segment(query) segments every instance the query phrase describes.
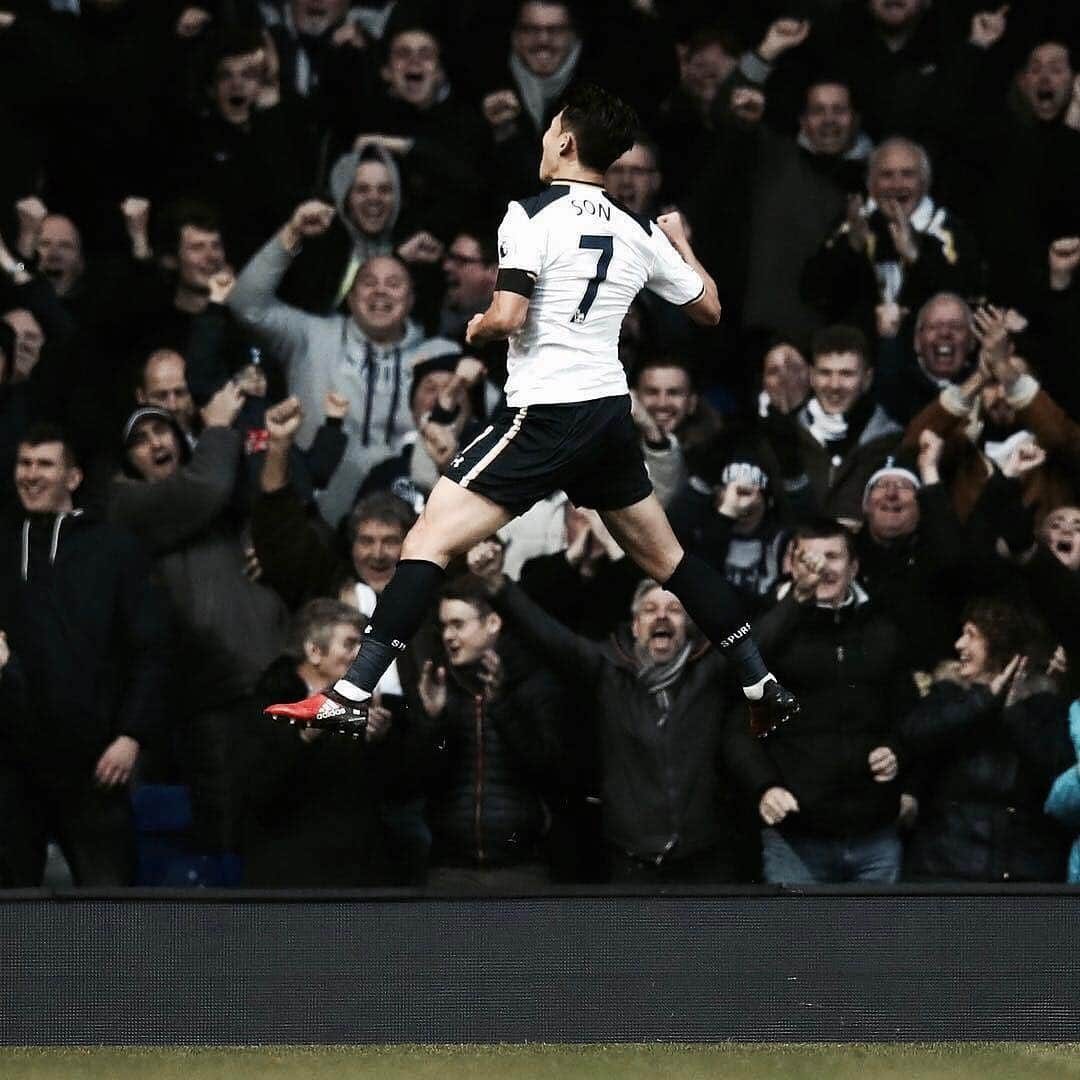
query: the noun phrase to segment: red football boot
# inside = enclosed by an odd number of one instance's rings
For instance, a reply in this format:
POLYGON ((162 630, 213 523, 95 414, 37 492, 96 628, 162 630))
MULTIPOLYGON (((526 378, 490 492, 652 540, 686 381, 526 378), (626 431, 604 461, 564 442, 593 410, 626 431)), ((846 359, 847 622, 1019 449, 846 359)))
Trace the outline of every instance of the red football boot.
POLYGON ((347 734, 359 739, 367 727, 370 698, 360 702, 352 701, 331 688, 298 702, 271 705, 264 710, 264 714, 276 720, 283 720, 292 725, 307 728, 314 728, 337 734, 347 734))
POLYGON ((751 732, 759 738, 764 738, 798 714, 800 710, 799 702, 793 694, 778 684, 774 678, 765 683, 762 699, 756 701, 748 700, 751 732))

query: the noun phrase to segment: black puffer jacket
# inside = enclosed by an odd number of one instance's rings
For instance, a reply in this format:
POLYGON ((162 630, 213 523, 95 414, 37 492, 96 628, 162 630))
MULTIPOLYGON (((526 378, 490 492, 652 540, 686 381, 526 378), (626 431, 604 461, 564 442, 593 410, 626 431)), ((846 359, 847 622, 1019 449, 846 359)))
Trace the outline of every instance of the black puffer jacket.
POLYGON ((896 749, 894 722, 914 700, 914 684, 900 663, 900 639, 894 624, 875 610, 859 589, 855 601, 837 609, 798 604, 790 593, 754 625, 763 658, 781 683, 800 697, 801 714, 765 741, 753 740, 742 717, 729 726, 729 745, 734 767, 756 802, 769 787, 780 786, 792 792, 799 804, 799 812, 790 814, 779 828, 786 833, 824 835, 873 832, 895 821, 899 808, 900 783, 877 783, 867 763, 871 750, 883 746, 896 749))
POLYGON ((915 710, 900 723, 898 733, 910 761, 917 767, 925 764, 927 777, 920 798, 919 817, 907 850, 906 879, 991 882, 1014 881, 1063 882, 1070 836, 1041 811, 1053 780, 1075 761, 1067 726, 1067 702, 1055 693, 1039 692, 1006 708, 985 686, 966 687, 946 681, 937 683, 915 710))
POLYGON ((571 633, 533 602, 521 588, 509 582, 495 599, 501 613, 574 685, 576 702, 583 713, 591 713, 599 727, 603 780, 603 827, 605 840, 622 852, 649 859, 664 854, 675 860, 733 840, 733 824, 723 805, 724 790, 718 763, 724 712, 725 661, 705 643, 692 654, 677 681, 663 694, 651 694, 638 679, 638 665, 626 630, 602 644, 571 633))
POLYGON ((503 632, 496 647, 503 665, 501 690, 493 701, 486 701, 475 669, 447 667, 447 705, 435 722, 446 743, 446 762, 441 776, 435 783, 428 802, 428 818, 433 838, 432 864, 484 866, 506 864, 535 858, 548 821, 542 793, 559 758, 558 727, 563 707, 561 689, 551 674, 540 668, 503 632))

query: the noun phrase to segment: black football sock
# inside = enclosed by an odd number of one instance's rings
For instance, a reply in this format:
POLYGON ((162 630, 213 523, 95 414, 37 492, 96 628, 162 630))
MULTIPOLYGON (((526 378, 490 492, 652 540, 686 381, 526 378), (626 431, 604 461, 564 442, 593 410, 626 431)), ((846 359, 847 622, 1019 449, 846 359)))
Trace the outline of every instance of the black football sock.
POLYGON ((664 587, 678 597, 692 621, 734 665, 741 685, 746 689, 759 690, 760 686, 770 675, 753 639, 750 626, 743 616, 737 597, 719 572, 696 556, 686 553, 664 587))
POLYGON ((343 696, 358 700, 366 699, 373 691, 379 680, 399 653, 403 652, 412 638, 418 631, 445 576, 445 571, 435 563, 425 560, 402 560, 398 565, 393 578, 382 593, 363 638, 360 650, 343 679, 334 686, 343 696), (359 689, 363 694, 350 693, 350 688, 359 689))

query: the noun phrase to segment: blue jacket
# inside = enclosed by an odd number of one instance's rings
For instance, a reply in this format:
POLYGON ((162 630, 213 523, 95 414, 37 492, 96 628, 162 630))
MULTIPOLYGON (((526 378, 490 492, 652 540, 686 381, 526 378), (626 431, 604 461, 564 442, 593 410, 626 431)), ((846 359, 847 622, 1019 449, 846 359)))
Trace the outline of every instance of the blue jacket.
MULTIPOLYGON (((1058 776, 1051 788, 1044 807, 1044 812, 1073 831, 1080 832, 1080 764, 1074 765, 1058 776)), ((1080 699, 1072 703, 1069 715, 1069 733, 1080 759, 1080 699)), ((1068 863, 1067 881, 1071 883, 1080 882, 1080 835, 1071 846, 1068 863)))

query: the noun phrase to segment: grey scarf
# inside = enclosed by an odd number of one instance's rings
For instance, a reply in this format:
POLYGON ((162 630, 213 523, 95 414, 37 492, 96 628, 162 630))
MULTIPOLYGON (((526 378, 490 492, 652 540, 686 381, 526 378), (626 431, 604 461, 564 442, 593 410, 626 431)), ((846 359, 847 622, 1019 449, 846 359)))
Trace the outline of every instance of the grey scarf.
POLYGON ((552 75, 545 77, 536 76, 513 51, 510 57, 510 71, 517 86, 523 107, 539 132, 544 130, 544 119, 547 108, 567 87, 572 78, 581 53, 582 43, 578 39, 572 47, 565 61, 552 75))
POLYGON ((657 722, 659 727, 665 724, 670 711, 670 697, 667 691, 681 676, 693 647, 693 642, 689 640, 674 657, 666 662, 658 662, 653 660, 646 647, 635 641, 634 654, 638 663, 637 678, 640 685, 655 698, 661 714, 657 722))

